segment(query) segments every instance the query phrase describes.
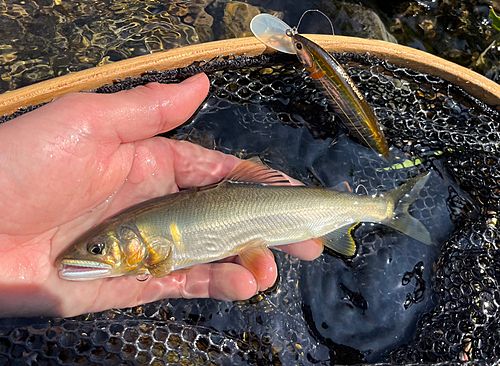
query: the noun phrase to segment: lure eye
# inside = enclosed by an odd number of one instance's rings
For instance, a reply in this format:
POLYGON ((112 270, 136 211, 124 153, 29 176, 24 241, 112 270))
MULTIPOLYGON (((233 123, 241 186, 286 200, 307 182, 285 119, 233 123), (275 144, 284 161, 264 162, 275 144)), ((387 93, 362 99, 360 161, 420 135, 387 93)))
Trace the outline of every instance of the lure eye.
POLYGON ((298 42, 294 44, 296 45, 295 46, 297 50, 302 50, 302 47, 303 49, 302 43, 298 42))
POLYGON ((105 245, 104 243, 100 242, 98 243, 93 243, 89 245, 88 250, 91 254, 96 255, 100 255, 104 253, 105 245))

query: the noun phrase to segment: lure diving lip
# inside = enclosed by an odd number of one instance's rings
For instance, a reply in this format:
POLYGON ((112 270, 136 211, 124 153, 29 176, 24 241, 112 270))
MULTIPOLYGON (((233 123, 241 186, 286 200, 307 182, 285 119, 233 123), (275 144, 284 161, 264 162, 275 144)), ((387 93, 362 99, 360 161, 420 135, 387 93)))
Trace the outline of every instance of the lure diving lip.
POLYGON ((289 35, 286 33, 292 28, 280 19, 268 14, 259 14, 252 19, 250 23, 250 29, 257 39, 266 45, 281 52, 291 54, 296 54, 295 48, 294 48, 289 35))

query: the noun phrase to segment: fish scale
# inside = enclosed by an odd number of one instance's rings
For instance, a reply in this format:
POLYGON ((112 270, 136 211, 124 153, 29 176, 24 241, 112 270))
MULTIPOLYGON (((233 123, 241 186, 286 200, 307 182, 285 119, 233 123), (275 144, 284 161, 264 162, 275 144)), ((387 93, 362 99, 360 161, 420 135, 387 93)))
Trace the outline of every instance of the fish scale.
MULTIPOLYGON (((275 235, 290 234, 289 228, 297 228, 297 223, 303 223, 305 219, 310 220, 309 216, 313 211, 312 221, 316 221, 317 209, 304 209, 305 204, 316 207, 315 202, 319 199, 312 194, 297 198, 297 187, 290 190, 282 187, 267 189, 262 189, 255 186, 237 184, 220 196, 214 191, 214 196, 217 200, 207 194, 208 191, 202 191, 206 196, 196 203, 201 213, 200 221, 207 220, 207 223, 196 230, 192 222, 192 214, 179 214, 179 218, 175 219, 181 228, 191 227, 184 235, 187 243, 193 243, 189 247, 198 252, 196 240, 205 233, 215 233, 224 224, 232 230, 220 231, 219 235, 213 234, 220 245, 215 249, 220 251, 230 247, 237 243, 241 243, 257 237, 271 238, 275 235), (188 221, 183 222, 181 217, 189 217, 188 221)), ((186 205, 178 211, 192 211, 185 200, 186 205)))

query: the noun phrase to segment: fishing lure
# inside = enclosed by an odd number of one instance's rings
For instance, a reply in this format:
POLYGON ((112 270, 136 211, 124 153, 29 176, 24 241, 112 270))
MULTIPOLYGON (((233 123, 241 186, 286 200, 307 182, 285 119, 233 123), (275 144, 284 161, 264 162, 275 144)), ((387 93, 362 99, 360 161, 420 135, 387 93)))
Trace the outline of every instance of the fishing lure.
MULTIPOLYGON (((252 19, 250 26, 253 34, 262 42, 272 48, 284 53, 295 54, 308 72, 311 78, 318 82, 330 97, 331 103, 352 135, 353 135, 366 146, 371 148, 385 158, 389 158, 389 148, 385 136, 380 128, 379 123, 371 107, 353 81, 335 58, 317 44, 298 33, 297 27, 292 28, 280 19, 268 14, 259 14, 252 19)), ((308 12, 313 11, 322 12, 315 10, 309 10, 304 13, 299 21, 299 26, 303 16, 308 12)))

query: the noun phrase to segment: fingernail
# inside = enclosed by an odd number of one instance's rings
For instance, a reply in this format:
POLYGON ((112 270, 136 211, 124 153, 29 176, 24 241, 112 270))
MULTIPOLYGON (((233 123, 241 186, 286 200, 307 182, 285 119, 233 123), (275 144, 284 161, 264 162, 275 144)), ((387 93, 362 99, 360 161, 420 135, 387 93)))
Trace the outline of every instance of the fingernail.
POLYGON ((195 75, 194 75, 188 78, 181 82, 181 84, 189 84, 197 82, 200 79, 205 77, 205 75, 204 73, 200 73, 195 75))

